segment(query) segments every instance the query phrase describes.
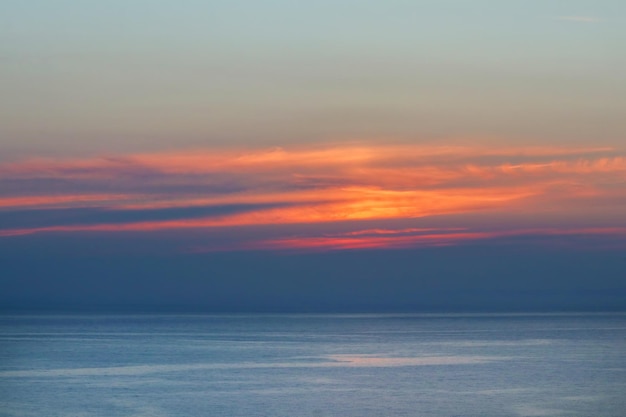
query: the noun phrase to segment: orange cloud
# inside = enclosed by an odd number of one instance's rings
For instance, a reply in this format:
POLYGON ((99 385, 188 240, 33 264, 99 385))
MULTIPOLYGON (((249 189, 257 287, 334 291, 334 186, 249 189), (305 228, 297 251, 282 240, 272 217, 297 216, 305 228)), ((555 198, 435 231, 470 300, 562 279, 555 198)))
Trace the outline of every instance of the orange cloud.
MULTIPOLYGON (((295 172, 313 169, 317 174, 327 172, 332 167, 342 172, 379 166, 427 167, 431 169, 437 169, 463 166, 462 162, 488 157, 500 159, 550 157, 556 162, 572 156, 581 156, 580 162, 584 165, 587 160, 592 166, 597 159, 593 155, 611 153, 614 149, 604 147, 586 148, 529 147, 523 148, 510 147, 498 148, 479 146, 432 146, 401 144, 337 144, 324 147, 295 147, 291 149, 276 148, 257 150, 202 150, 114 156, 80 159, 55 159, 37 158, 1 165, 0 174, 23 177, 56 177, 86 178, 99 176, 108 177, 126 173, 153 171, 169 174, 198 174, 236 172, 281 172, 288 170, 295 172)), ((623 168, 623 156, 618 164, 623 168)), ((611 158, 599 158, 608 162, 611 158)))
MULTIPOLYGON (((0 165, 0 180, 20 180, 33 190, 29 196, 6 195, 0 198, 0 209, 96 207, 109 211, 120 210, 142 211, 209 206, 245 205, 249 210, 207 217, 119 223, 93 221, 89 224, 59 225, 51 221, 49 225, 38 227, 5 227, 0 236, 11 236, 49 232, 139 232, 163 230, 283 224, 335 223, 362 220, 393 220, 490 211, 504 216, 511 210, 533 214, 548 206, 565 214, 577 207, 584 207, 599 198, 612 199, 612 213, 618 203, 626 207, 626 156, 611 148, 440 146, 348 143, 311 147, 277 148, 261 150, 228 149, 136 154, 96 158, 72 159, 33 159, 0 165), (51 195, 46 188, 38 189, 37 179, 59 182, 66 189, 51 195)), ((336 238, 322 237, 309 241, 308 245, 359 245, 414 244, 416 240, 440 243, 485 236, 483 232, 458 232, 455 240, 453 235, 388 236, 384 233, 363 234, 357 244, 353 235, 336 238)))
POLYGON ((333 195, 318 195, 318 201, 293 206, 259 209, 249 212, 195 219, 172 220, 113 224, 99 224, 43 227, 26 229, 12 229, 0 232, 0 236, 11 236, 45 232, 80 232, 147 231, 215 227, 332 222, 373 219, 411 218, 463 212, 489 207, 499 207, 512 201, 532 195, 528 191, 512 190, 488 190, 483 192, 459 190, 455 192, 421 191, 394 191, 374 189, 355 188, 336 191, 333 195), (337 201, 327 202, 327 198, 333 198, 337 201))

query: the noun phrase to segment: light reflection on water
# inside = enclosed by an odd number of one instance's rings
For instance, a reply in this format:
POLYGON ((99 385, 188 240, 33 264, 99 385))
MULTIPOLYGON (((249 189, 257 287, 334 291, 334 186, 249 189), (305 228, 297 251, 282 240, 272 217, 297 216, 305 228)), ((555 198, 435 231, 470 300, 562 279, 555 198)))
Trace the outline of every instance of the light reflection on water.
POLYGON ((8 316, 0 317, 0 416, 200 416, 400 416, 461 417, 584 416, 622 417, 626 406, 626 314, 588 315, 267 315, 246 315, 8 316))

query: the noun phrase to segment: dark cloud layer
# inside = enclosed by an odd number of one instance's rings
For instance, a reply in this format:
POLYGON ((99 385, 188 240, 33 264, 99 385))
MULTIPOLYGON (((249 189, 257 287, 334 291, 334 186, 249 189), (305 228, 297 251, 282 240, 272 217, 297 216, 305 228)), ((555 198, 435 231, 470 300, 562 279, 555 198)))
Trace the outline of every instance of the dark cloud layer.
POLYGON ((396 311, 539 311, 584 310, 597 311, 626 309, 626 258, 622 249, 586 251, 552 245, 538 247, 535 243, 522 240, 498 240, 471 245, 403 250, 350 251, 314 253, 274 253, 251 251, 192 254, 167 253, 167 243, 156 238, 121 241, 118 253, 102 251, 116 243, 110 239, 103 242, 93 237, 71 240, 49 238, 37 245, 25 240, 20 248, 3 247, 0 304, 6 310, 155 311, 255 312, 396 311), (56 253, 37 251, 37 247, 46 247, 56 240, 60 243, 56 253), (128 250, 132 246, 149 246, 149 250, 128 250))
POLYGON ((89 225, 98 224, 120 224, 137 222, 174 220, 213 217, 263 209, 283 207, 288 204, 238 204, 191 207, 181 207, 154 209, 136 209, 132 210, 99 208, 64 208, 17 210, 0 210, 0 230, 5 229, 33 228, 51 226, 89 225))

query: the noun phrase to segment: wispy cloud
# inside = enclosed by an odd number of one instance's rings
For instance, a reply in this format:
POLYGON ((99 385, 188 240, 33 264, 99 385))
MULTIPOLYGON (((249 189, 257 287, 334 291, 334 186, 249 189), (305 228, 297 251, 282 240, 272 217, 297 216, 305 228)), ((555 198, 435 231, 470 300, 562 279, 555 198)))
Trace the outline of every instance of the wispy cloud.
MULTIPOLYGON (((0 164, 0 237, 20 236, 43 233, 80 233, 145 232, 273 225, 290 225, 292 231, 313 224, 347 225, 351 222, 373 222, 369 229, 352 228, 346 235, 308 234, 304 239, 285 236, 259 237, 255 243, 241 241, 241 247, 254 248, 307 248, 404 247, 413 245, 454 244, 463 240, 493 237, 492 232, 483 230, 432 231, 407 225, 396 230, 375 222, 420 219, 438 216, 488 213, 505 218, 511 213, 524 213, 529 216, 567 216, 575 212, 588 212, 577 229, 594 226, 594 216, 612 216, 617 222, 626 220, 615 213, 626 210, 626 154, 611 148, 541 147, 434 146, 376 143, 339 143, 324 146, 262 149, 213 149, 72 159, 36 158, 0 164), (20 211, 37 214, 36 226, 20 225, 6 217, 20 211), (67 220, 71 209, 91 209, 89 216, 67 220), (15 182, 28 192, 15 193, 15 182), (68 210, 68 216, 58 216, 61 210, 68 210)), ((516 229, 513 223, 504 231, 516 229)))
POLYGON ((614 237, 620 239, 621 247, 626 248, 626 227, 598 227, 596 228, 537 228, 496 230, 484 231, 459 228, 444 228, 404 229, 380 231, 364 230, 332 235, 314 236, 303 236, 253 241, 239 244, 235 247, 212 246, 192 248, 192 252, 198 253, 240 249, 249 250, 287 251, 324 251, 347 250, 380 249, 392 249, 448 246, 491 239, 513 238, 552 237, 614 237))

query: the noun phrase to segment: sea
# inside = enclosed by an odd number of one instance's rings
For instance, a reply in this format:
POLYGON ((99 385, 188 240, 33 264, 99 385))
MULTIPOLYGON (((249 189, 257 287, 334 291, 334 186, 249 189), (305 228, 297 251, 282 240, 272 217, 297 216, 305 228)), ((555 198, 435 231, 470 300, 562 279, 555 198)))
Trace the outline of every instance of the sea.
POLYGON ((626 417, 626 314, 269 314, 247 315, 240 314, 26 315, 0 315, 0 417, 87 417, 95 416, 170 417, 186 416, 291 417, 307 416, 376 417, 515 417, 522 416, 626 417))

